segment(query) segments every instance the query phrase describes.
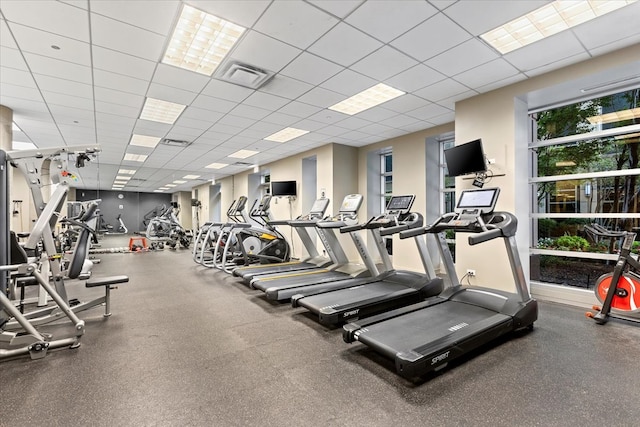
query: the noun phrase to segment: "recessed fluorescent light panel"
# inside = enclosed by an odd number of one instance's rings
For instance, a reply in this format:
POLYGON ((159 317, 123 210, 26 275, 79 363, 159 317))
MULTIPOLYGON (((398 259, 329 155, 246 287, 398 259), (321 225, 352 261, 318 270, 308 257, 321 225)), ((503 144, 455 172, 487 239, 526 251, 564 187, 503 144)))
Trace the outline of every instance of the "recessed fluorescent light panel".
POLYGON ((286 142, 303 135, 309 133, 309 131, 288 127, 269 136, 264 138, 264 140, 272 141, 277 142, 286 142))
POLYGON ((228 156, 228 157, 235 158, 239 158, 244 159, 252 156, 259 153, 258 151, 246 150, 240 150, 236 152, 229 155, 228 156))
POLYGON ((515 19, 493 30, 481 35, 486 42, 501 53, 505 54, 514 50, 573 27, 635 2, 637 0, 610 0, 606 1, 580 0, 556 0, 525 15, 515 19))
POLYGON ((164 190, 153 190, 153 192, 160 193, 164 192, 164 190))
POLYGON ((182 178, 185 179, 191 180, 196 179, 200 177, 200 175, 187 175, 182 178))
POLYGON ((178 184, 183 184, 188 182, 185 180, 174 180, 173 183, 178 184))
POLYGON ((121 175, 117 175, 115 179, 115 180, 119 180, 126 181, 130 180, 132 178, 129 176, 121 175))
POLYGON ((147 97, 140 117, 141 119, 159 122, 169 124, 173 124, 177 119, 185 108, 186 105, 179 104, 147 97))
POLYGON ((159 190, 164 190, 162 191, 169 190, 169 188, 165 187, 160 187, 159 190))
POLYGON ((177 186, 178 185, 172 184, 166 184, 164 187, 172 188, 177 186))
POLYGON ((128 161, 145 162, 148 156, 146 155, 142 155, 129 153, 125 153, 124 159, 122 160, 128 161))
POLYGON ((244 32, 245 28, 189 6, 185 5, 163 58, 161 62, 206 75, 211 76, 215 70, 244 32))
POLYGON ((384 84, 380 83, 347 99, 327 108, 349 115, 353 115, 378 105, 405 94, 405 92, 399 90, 384 84))
POLYGON ((118 174, 121 175, 131 175, 135 174, 136 170, 126 169, 119 169, 118 174))
POLYGON ((206 168, 215 169, 220 169, 225 167, 229 165, 228 164, 220 163, 212 163, 204 167, 206 168))
POLYGON ((140 146, 152 148, 155 148, 158 143, 159 143, 160 139, 159 137, 155 137, 142 135, 133 134, 130 141, 130 145, 140 146))

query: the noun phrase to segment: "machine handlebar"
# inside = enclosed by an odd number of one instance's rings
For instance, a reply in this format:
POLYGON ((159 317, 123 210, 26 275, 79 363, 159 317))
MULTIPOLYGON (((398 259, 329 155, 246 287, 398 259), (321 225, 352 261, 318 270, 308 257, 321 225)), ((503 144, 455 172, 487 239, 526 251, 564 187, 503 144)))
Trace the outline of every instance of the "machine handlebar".
POLYGON ((469 245, 474 245, 488 241, 498 237, 502 237, 502 230, 497 228, 498 229, 494 229, 471 235, 468 237, 468 241, 469 245))

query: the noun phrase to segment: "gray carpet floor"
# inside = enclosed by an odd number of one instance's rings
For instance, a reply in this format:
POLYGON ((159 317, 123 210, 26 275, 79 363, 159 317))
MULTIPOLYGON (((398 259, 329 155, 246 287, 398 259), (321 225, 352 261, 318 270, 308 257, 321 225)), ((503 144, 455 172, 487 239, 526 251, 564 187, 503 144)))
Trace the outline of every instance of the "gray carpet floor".
MULTIPOLYGON (((640 426, 640 327, 616 321, 600 327, 584 317, 584 310, 543 302, 534 331, 481 351, 454 366, 415 384, 396 375, 393 364, 360 344, 344 344, 340 328, 329 329, 319 324, 302 309, 292 309, 289 304, 272 303, 231 276, 195 265, 188 250, 167 250, 147 253, 99 255, 102 262, 94 267, 94 276, 128 274, 131 280, 112 293, 112 317, 103 320, 100 307, 80 315, 87 323, 81 348, 52 350, 44 359, 34 361, 26 357, 0 362, 0 426, 283 426, 383 426, 406 425, 450 426, 582 426, 593 423, 615 426, 640 426)), ((80 282, 67 282, 70 296, 98 296, 101 289, 85 289, 80 282)), ((48 328, 59 336, 68 331, 66 324, 48 328)))

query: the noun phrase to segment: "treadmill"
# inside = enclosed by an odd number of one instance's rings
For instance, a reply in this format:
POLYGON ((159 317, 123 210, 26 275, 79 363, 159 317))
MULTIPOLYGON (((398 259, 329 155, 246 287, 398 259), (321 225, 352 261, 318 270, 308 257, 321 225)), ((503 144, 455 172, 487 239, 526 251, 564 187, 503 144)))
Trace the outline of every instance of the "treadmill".
POLYGON ((517 248, 515 237, 518 222, 513 214, 506 212, 493 212, 499 193, 498 187, 490 189, 466 190, 461 193, 455 212, 443 215, 433 224, 420 229, 401 232, 401 238, 413 237, 422 233, 435 234, 448 230, 475 233, 468 238, 471 246, 497 238, 503 239, 509 259, 517 294, 489 288, 463 286, 459 283, 448 247, 443 239, 438 240, 445 268, 454 285, 445 289, 440 296, 430 298, 424 301, 344 325, 343 338, 346 343, 358 341, 395 361, 396 370, 401 376, 411 379, 443 368, 451 361, 499 337, 517 330, 532 329, 538 314, 537 301, 530 297, 517 248))
POLYGON ((261 275, 278 273, 283 274, 294 271, 298 271, 325 267, 331 264, 331 259, 320 255, 310 234, 308 229, 315 228, 316 223, 323 219, 330 200, 327 198, 320 198, 315 201, 309 213, 294 220, 270 220, 269 224, 273 226, 282 225, 288 225, 295 229, 299 236, 309 256, 301 261, 294 261, 246 266, 238 268, 233 271, 234 276, 241 277, 244 283, 248 285, 253 279, 261 275))
POLYGON ((374 277, 379 275, 378 267, 369 253, 366 243, 355 230, 350 230, 349 234, 353 241, 364 264, 358 264, 350 262, 338 240, 335 231, 354 224, 356 220, 358 211, 363 201, 362 195, 353 194, 345 197, 338 214, 330 220, 320 221, 316 224, 319 234, 323 239, 323 245, 333 253, 334 264, 328 267, 302 271, 283 275, 264 275, 253 279, 250 284, 252 288, 262 290, 270 300, 282 301, 288 300, 294 295, 300 293, 300 287, 307 287, 314 292, 323 287, 331 289, 331 283, 347 279, 365 278, 374 277))
MULTIPOLYGON (((293 307, 300 306, 317 315, 320 323, 327 325, 335 325, 422 301, 426 298, 439 294, 443 289, 443 280, 437 277, 424 238, 416 235, 415 239, 425 273, 390 269, 378 277, 369 279, 361 284, 346 284, 344 288, 322 293, 311 293, 303 288, 300 294, 292 296, 291 301, 293 307)), ((410 212, 416 195, 406 195, 404 196, 393 196, 388 202, 385 214, 361 226, 370 229, 379 228, 379 236, 389 236, 405 230, 423 227, 423 215, 410 212)), ((388 257, 387 251, 383 248, 382 257, 388 257)))

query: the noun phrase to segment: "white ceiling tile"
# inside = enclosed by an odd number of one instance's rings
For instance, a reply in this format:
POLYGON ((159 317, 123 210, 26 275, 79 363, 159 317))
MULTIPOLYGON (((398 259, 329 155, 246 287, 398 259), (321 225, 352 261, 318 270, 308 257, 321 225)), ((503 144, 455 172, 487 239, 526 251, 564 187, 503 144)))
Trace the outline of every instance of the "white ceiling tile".
POLYGON ((570 31, 566 31, 552 36, 516 50, 504 55, 504 59, 517 68, 522 71, 528 71, 543 66, 549 65, 556 61, 564 60, 566 58, 586 52, 582 45, 570 31))
POLYGON ((92 41, 95 45, 153 61, 159 61, 161 57, 165 41, 165 37, 153 32, 149 31, 118 21, 96 14, 92 14, 91 31, 92 37, 92 41))
POLYGON ((256 120, 238 116, 230 115, 232 114, 227 114, 218 121, 219 124, 224 124, 236 127, 241 130, 254 124, 256 120))
POLYGON ((24 55, 27 62, 32 73, 56 77, 66 79, 72 78, 76 82, 88 84, 92 84, 92 73, 90 67, 55 59, 29 53, 25 53, 24 55))
POLYGON ((7 47, 13 49, 18 49, 18 47, 14 40, 13 36, 10 31, 5 20, 0 18, 0 46, 7 47))
POLYGON ((351 12, 364 2, 364 0, 342 0, 338 1, 332 0, 308 0, 308 2, 338 17, 339 18, 343 18, 350 14, 351 12))
POLYGON ((420 61, 424 61, 457 45, 471 38, 471 35, 441 13, 439 13, 398 38, 391 43, 391 45, 420 61))
POLYGON ((569 65, 584 61, 592 57, 589 53, 583 52, 576 55, 573 55, 551 63, 537 67, 531 70, 527 70, 524 74, 529 77, 536 76, 558 69, 558 67, 565 67, 569 65))
POLYGON ((350 117, 350 116, 339 112, 327 109, 324 109, 308 117, 310 118, 308 119, 318 122, 326 124, 330 124, 339 122, 346 119, 350 117))
POLYGON ((225 115, 224 113, 218 112, 214 112, 210 110, 198 108, 194 107, 192 103, 181 115, 177 123, 179 124, 181 120, 186 118, 190 119, 199 120, 208 123, 208 126, 215 122, 225 115))
POLYGON ((400 128, 403 126, 415 123, 415 118, 403 114, 399 114, 388 118, 384 120, 380 121, 380 124, 390 127, 395 128, 400 128))
MULTIPOLYGON (((243 129, 242 127, 234 126, 229 125, 225 123, 222 123, 219 121, 210 128, 207 134, 211 134, 215 135, 220 134, 232 136, 242 131, 243 129)), ((223 139, 227 140, 228 138, 223 139)))
POLYGON ((68 4, 72 6, 88 10, 88 0, 58 0, 66 4, 68 4))
POLYGON ((334 125, 330 126, 327 126, 317 131, 318 133, 331 137, 339 136, 350 131, 349 129, 344 128, 337 126, 332 126, 334 125))
POLYGON ((92 110, 94 102, 92 98, 79 97, 52 92, 43 91, 42 94, 45 100, 49 105, 54 104, 52 105, 68 106, 68 107, 84 109, 88 110, 92 110))
POLYGON ((72 81, 49 76, 38 75, 34 75, 40 90, 44 91, 60 93, 91 99, 93 96, 92 86, 87 84, 72 81))
MULTIPOLYGON (((28 100, 42 102, 43 100, 41 93, 38 89, 15 85, 7 83, 0 83, 0 100, 4 97, 16 98, 28 100)), ((2 73, 0 69, 0 77, 2 73)))
POLYGON ((637 34, 637 29, 640 19, 640 3, 636 2, 602 16, 596 20, 581 24, 573 28, 573 32, 578 38, 585 48, 591 49, 618 41, 637 34), (615 28, 615 32, 611 30, 615 28))
POLYGON ((445 79, 446 76, 422 64, 419 64, 385 81, 385 83, 393 87, 406 92, 411 92, 445 79))
POLYGON ((156 67, 156 63, 148 60, 97 46, 93 46, 92 50, 93 64, 95 68, 112 72, 144 80, 149 80, 153 75, 156 67))
POLYGON ((337 123, 340 128, 344 128, 348 130, 356 130, 371 124, 371 122, 358 117, 352 116, 348 118, 337 123))
POLYGON ((431 118, 427 120, 434 125, 440 125, 448 123, 451 123, 455 121, 455 112, 451 111, 442 115, 431 118))
POLYGON ((271 0, 245 0, 241 1, 233 0, 218 0, 214 1, 208 0, 190 0, 189 4, 196 8, 247 28, 252 27, 258 18, 260 17, 271 2, 271 0))
POLYGON ((376 51, 354 64, 351 68, 352 69, 372 78, 382 81, 400 73, 418 64, 418 62, 393 48, 384 45, 382 48, 376 51))
POLYGON ((434 103, 428 105, 406 113, 406 115, 413 117, 417 119, 429 121, 430 118, 439 116, 450 113, 452 112, 450 110, 439 105, 434 103))
POLYGON ((309 130, 307 131, 313 132, 318 130, 326 126, 326 123, 318 122, 313 120, 307 119, 302 119, 294 124, 293 128, 294 127, 298 129, 309 130))
POLYGON ((321 83, 345 68, 310 53, 303 52, 282 70, 281 74, 316 85, 321 83))
POLYGON ((139 95, 145 95, 147 91, 149 83, 147 81, 131 77, 110 72, 102 70, 94 69, 94 84, 99 87, 103 87, 139 95))
POLYGON ((258 31, 302 49, 306 48, 310 45, 319 37, 325 33, 336 24, 338 23, 338 19, 304 2, 282 1, 277 1, 272 3, 266 11, 260 18, 253 28, 258 31))
POLYGON ((170 135, 178 133, 179 134, 181 129, 189 135, 193 136, 197 136, 201 135, 204 131, 210 128, 212 123, 194 119, 181 117, 174 125, 169 134, 170 135), (186 129, 190 129, 190 132, 186 131, 186 129))
POLYGON ((146 96, 149 97, 171 102, 184 105, 189 105, 195 99, 197 95, 196 93, 176 88, 155 83, 151 83, 146 96))
POLYGON ((350 70, 351 69, 346 69, 320 85, 321 88, 327 89, 349 97, 366 89, 370 88, 378 83, 377 81, 371 78, 350 70))
POLYGON ((305 103, 313 105, 319 107, 326 108, 339 102, 345 99, 344 95, 318 87, 316 87, 298 98, 299 101, 305 103))
POLYGON ((388 126, 381 124, 377 123, 373 123, 369 125, 361 128, 360 127, 359 131, 362 132, 372 135, 379 135, 385 132, 392 130, 392 128, 388 126))
POLYGON ((300 54, 300 50, 268 36, 249 30, 247 34, 237 43, 235 48, 231 53, 231 58, 237 60, 244 62, 250 65, 276 72, 279 71, 300 54))
POLYGON ((483 43, 476 39, 471 39, 440 54, 426 61, 425 64, 445 75, 452 76, 464 71, 468 70, 479 64, 485 63, 497 58, 499 56, 496 51, 488 47, 483 43))
POLYGON ((194 101, 190 106, 216 112, 225 113, 232 110, 239 103, 235 102, 200 94, 194 101))
POLYGON ((442 106, 451 110, 455 110, 455 102, 469 98, 478 94, 478 92, 473 90, 469 90, 464 92, 463 92, 451 97, 439 100, 437 103, 442 106))
POLYGON ((276 75, 264 86, 259 91, 290 99, 295 99, 312 89, 312 85, 286 76, 276 75))
POLYGON ((640 44, 640 34, 632 36, 611 43, 594 48, 590 49, 589 51, 592 57, 602 55, 620 49, 633 45, 640 44))
POLYGON ((136 120, 135 118, 129 117, 124 118, 121 116, 111 114, 96 112, 96 122, 99 126, 98 125, 99 130, 101 127, 105 129, 109 128, 118 129, 123 129, 128 132, 135 126, 136 120))
POLYGON ((60 123, 73 124, 75 120, 80 123, 86 124, 88 122, 94 122, 93 111, 89 111, 85 109, 68 107, 52 104, 48 104, 52 115, 56 121, 56 122, 60 123))
POLYGON ((428 0, 431 4, 440 10, 443 10, 447 8, 458 1, 459 0, 428 0))
POLYGON ((44 31, 60 35, 78 40, 87 40, 89 35, 88 16, 86 11, 60 2, 49 0, 21 0, 17 1, 9 0, 2 0, 2 12, 7 21, 21 24, 44 31))
POLYGON ((345 66, 351 65, 382 46, 380 42, 360 31, 344 23, 339 23, 310 47, 306 50, 321 57, 345 66))
POLYGON ((452 79, 449 78, 414 92, 415 95, 430 101, 435 102, 465 92, 469 91, 470 88, 452 79))
POLYGON ((134 133, 144 135, 162 137, 171 129, 172 125, 140 119, 137 119, 134 128, 134 133))
POLYGON ((24 52, 28 52, 70 62, 87 66, 91 66, 90 45, 85 42, 31 28, 16 24, 12 24, 11 29, 19 47, 24 52), (61 49, 55 49, 50 46, 56 46, 61 49))
POLYGON ((259 91, 256 91, 244 100, 243 104, 251 106, 258 107, 269 110, 273 111, 278 109, 290 102, 289 99, 278 96, 273 95, 259 91))
POLYGON ((481 1, 459 1, 447 8, 444 13, 476 37, 477 36, 489 30, 493 29, 514 19, 530 12, 548 3, 548 0, 524 0, 514 1, 494 0, 483 0, 481 1))
POLYGON ((476 90, 481 93, 485 93, 504 86, 505 85, 510 85, 526 79, 526 75, 519 73, 519 74, 509 77, 504 78, 494 82, 478 87, 476 90))
POLYGON ((132 107, 119 104, 109 103, 110 102, 95 101, 95 108, 96 112, 100 112, 119 116, 130 117, 134 117, 139 115, 142 107, 132 107))
POLYGON ((357 114, 357 117, 372 122, 378 122, 396 114, 396 112, 386 108, 386 102, 380 106, 373 107, 361 112, 357 114))
POLYGON ((114 104, 123 105, 137 108, 141 110, 145 100, 145 96, 136 95, 111 89, 100 87, 94 87, 94 93, 96 101, 106 102, 114 104))
POLYGON ((425 1, 420 2, 412 0, 397 0, 393 1, 370 1, 366 2, 345 19, 346 22, 383 42, 387 43, 404 33, 425 20, 437 13, 437 9, 425 1))
POLYGON ((178 14, 180 2, 167 0, 146 0, 142 2, 138 1, 122 0, 110 0, 108 1, 95 1, 91 3, 91 12, 97 14, 103 15, 125 23, 164 35, 170 35, 175 17, 178 14))
POLYGON ((277 111, 278 112, 298 117, 308 117, 312 115, 323 109, 321 107, 317 107, 313 105, 305 104, 304 102, 292 101, 277 111))
POLYGON ((514 76, 518 74, 518 70, 502 58, 499 58, 462 73, 455 76, 455 79, 470 88, 473 89, 493 83, 514 76))
POLYGON ((32 88, 37 89, 36 83, 33 77, 29 72, 11 68, 5 67, 0 67, 0 82, 12 84, 18 86, 32 88))
POLYGON ((265 109, 243 104, 238 106, 228 113, 231 115, 247 118, 255 120, 259 120, 265 117, 270 114, 270 111, 265 109))
POLYGON ((287 127, 300 120, 300 117, 293 116, 291 115, 278 112, 274 112, 268 116, 263 119, 262 123, 267 122, 266 124, 273 123, 279 129, 274 129, 274 132, 281 128, 282 126, 287 127))
POLYGON ((429 104, 430 102, 422 98, 410 94, 406 94, 386 102, 383 107, 398 113, 404 113, 424 106, 429 104))
POLYGON ((202 94, 224 99, 230 101, 241 102, 254 92, 253 90, 248 88, 243 87, 229 83, 214 79, 211 79, 207 86, 203 89, 202 94))
POLYGON ((4 46, 0 46, 0 58, 2 58, 2 66, 5 67, 16 69, 24 71, 28 71, 27 65, 20 51, 16 48, 12 48, 4 46))
POLYGON ((201 92, 210 80, 208 76, 186 70, 176 67, 160 63, 157 68, 153 77, 153 82, 197 93, 201 92))

